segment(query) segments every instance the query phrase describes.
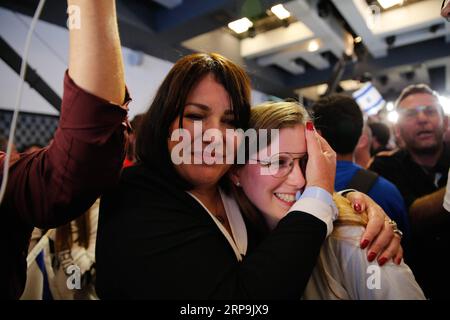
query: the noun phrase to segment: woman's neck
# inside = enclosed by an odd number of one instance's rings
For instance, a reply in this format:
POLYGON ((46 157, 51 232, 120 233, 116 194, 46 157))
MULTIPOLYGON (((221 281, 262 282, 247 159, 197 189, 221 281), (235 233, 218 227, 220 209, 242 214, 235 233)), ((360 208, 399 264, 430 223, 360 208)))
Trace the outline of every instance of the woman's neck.
POLYGON ((225 228, 230 236, 234 239, 234 238, 224 205, 217 185, 213 185, 215 186, 200 188, 195 188, 190 191, 209 211, 225 228))
POLYGON ((216 201, 218 193, 218 188, 215 184, 214 186, 201 187, 197 187, 191 190, 189 191, 206 205, 210 203, 212 201, 216 201))

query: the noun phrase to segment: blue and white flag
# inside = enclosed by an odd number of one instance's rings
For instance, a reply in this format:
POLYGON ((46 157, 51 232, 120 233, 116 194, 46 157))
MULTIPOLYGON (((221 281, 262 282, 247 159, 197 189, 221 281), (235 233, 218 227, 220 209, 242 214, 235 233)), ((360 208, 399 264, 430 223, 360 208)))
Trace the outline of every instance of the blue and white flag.
POLYGON ((30 252, 27 257, 27 279, 24 291, 20 299, 23 300, 53 300, 52 293, 50 287, 50 280, 53 276, 53 272, 51 266, 51 258, 49 244, 50 239, 46 233, 39 241, 36 245, 30 252))
POLYGON ((358 90, 353 93, 353 97, 364 113, 368 115, 373 115, 377 113, 384 105, 385 101, 377 89, 373 85, 371 82, 367 82, 362 88, 358 90))

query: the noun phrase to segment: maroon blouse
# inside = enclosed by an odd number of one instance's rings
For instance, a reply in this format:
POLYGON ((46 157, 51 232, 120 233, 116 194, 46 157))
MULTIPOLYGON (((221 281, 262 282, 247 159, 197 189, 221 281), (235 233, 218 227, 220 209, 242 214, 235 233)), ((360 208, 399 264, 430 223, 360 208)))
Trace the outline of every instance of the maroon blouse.
MULTIPOLYGON (((5 196, 0 208, 2 222, 2 264, 6 269, 0 277, 2 285, 1 296, 8 299, 18 299, 23 291, 26 278, 26 259, 29 241, 33 227, 52 228, 66 223, 84 213, 94 202, 104 190, 114 185, 118 180, 124 157, 127 131, 127 106, 130 100, 128 94, 123 106, 113 104, 84 91, 75 84, 66 72, 64 83, 64 91, 60 121, 52 143, 48 147, 36 152, 16 155, 11 160, 8 183, 5 196)), ((5 154, 0 152, 0 181, 3 177, 3 165, 5 154)))

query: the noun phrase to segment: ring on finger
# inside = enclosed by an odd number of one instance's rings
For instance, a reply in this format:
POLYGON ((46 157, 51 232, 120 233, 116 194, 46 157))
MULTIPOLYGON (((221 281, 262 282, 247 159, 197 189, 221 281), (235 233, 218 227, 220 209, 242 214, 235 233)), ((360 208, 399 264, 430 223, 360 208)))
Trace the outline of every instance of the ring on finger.
POLYGON ((390 219, 389 218, 388 223, 392 228, 393 232, 400 237, 400 240, 403 236, 403 233, 400 229, 399 231, 397 224, 394 220, 390 219))

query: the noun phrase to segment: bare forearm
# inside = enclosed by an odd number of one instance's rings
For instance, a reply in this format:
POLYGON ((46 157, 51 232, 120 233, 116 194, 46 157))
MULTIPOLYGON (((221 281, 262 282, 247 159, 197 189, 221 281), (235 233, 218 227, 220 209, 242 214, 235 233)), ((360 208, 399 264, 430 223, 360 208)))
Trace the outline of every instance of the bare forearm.
POLYGON ((421 228, 424 228, 428 225, 439 223, 445 216, 449 214, 443 207, 443 201, 445 193, 445 188, 442 188, 437 191, 428 195, 416 199, 410 207, 409 212, 411 224, 412 228, 417 231, 420 231, 421 228))
POLYGON ((69 73, 71 77, 79 87, 99 97, 117 104, 123 104, 125 95, 125 87, 124 74, 120 41, 118 30, 115 4, 115 0, 68 0, 68 6, 78 6, 81 20, 79 24, 80 28, 71 28, 70 33, 70 46, 69 73))

